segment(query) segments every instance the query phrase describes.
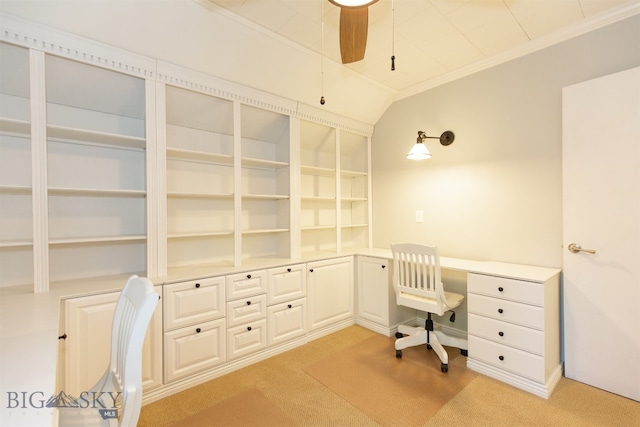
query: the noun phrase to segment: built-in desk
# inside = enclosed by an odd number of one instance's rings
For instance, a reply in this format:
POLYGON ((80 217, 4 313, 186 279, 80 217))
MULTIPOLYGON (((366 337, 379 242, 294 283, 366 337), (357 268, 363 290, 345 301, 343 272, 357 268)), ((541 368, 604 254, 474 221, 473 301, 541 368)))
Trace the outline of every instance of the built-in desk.
MULTIPOLYGON (((494 262, 483 262, 445 257, 441 257, 441 268, 465 272, 469 280, 468 303, 470 338, 468 367, 544 397, 548 396, 561 376, 559 325, 559 269, 494 262), (491 336, 491 326, 496 327, 509 327, 512 334, 524 333, 537 337, 540 346, 533 349, 524 349, 519 342, 502 341, 491 336), (498 316, 487 311, 496 303, 504 303, 517 312, 528 309, 530 314, 523 319, 498 316), (510 290, 508 295, 495 294, 500 287, 510 290), (516 366, 509 365, 512 359, 518 361, 516 366), (527 370, 532 363, 536 366, 531 371, 527 370), (505 360, 493 359, 502 355, 505 360)), ((126 281, 126 276, 102 279, 80 280, 57 284, 47 293, 33 294, 30 287, 0 288, 0 391, 4 404, 0 413, 0 425, 25 426, 53 424, 53 411, 43 406, 49 397, 56 392, 56 373, 58 365, 58 336, 60 329, 61 301, 73 297, 119 291, 126 281)), ((364 248, 341 253, 323 253, 307 254, 297 260, 261 260, 258 267, 270 268, 292 263, 305 263, 352 255, 391 259, 391 251, 387 249, 368 249, 364 248)), ((256 268, 255 264, 241 267, 217 268, 209 269, 205 267, 177 272, 177 277, 151 278, 157 286, 183 280, 217 276, 256 268)))
MULTIPOLYGON (((468 350, 467 367, 547 399, 562 375, 562 364, 560 354, 560 292, 559 287, 560 269, 498 262, 487 262, 445 257, 439 257, 446 288, 446 270, 453 270, 465 273, 467 278, 466 301, 467 308, 468 350)), ((358 251, 357 255, 388 260, 392 259, 391 249, 374 249, 358 251)), ((388 291, 389 304, 393 304, 393 292, 388 291)), ((387 324, 389 331, 397 325, 387 324)), ((364 288, 360 292, 366 292, 366 284, 361 284, 364 288)))

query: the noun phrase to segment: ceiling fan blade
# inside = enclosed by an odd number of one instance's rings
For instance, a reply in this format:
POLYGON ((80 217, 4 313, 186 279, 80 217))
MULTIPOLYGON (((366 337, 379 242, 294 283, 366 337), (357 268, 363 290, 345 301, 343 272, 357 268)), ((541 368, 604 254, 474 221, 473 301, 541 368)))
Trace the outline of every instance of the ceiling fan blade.
POLYGON ((341 7, 340 22, 340 46, 342 63, 345 64, 355 62, 363 59, 365 54, 367 40, 368 24, 368 7, 360 7, 356 8, 346 7, 341 7))

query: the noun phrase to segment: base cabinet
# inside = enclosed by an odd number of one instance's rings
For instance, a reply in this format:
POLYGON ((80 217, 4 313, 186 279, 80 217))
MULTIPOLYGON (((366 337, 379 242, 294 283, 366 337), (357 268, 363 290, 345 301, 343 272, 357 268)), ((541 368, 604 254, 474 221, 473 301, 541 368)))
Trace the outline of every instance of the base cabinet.
POLYGON ((545 279, 523 280, 473 273, 469 273, 467 278, 468 294, 468 367, 545 398, 549 396, 562 375, 562 367, 560 359, 559 274, 553 274, 545 279))
POLYGON ((344 320, 352 319, 354 314, 353 258, 349 256, 333 259, 307 263, 308 321, 308 330, 312 331, 330 326, 344 320))
POLYGON ((188 281, 164 285, 164 379, 166 383, 218 366, 226 361, 226 345, 225 296, 226 284, 223 276, 204 279, 188 281))
POLYGON ((361 256, 357 256, 357 322, 363 326, 389 336, 399 325, 416 319, 416 310, 397 305, 392 280, 392 263, 389 259, 361 256))
MULTIPOLYGON (((67 299, 64 303, 64 323, 66 338, 64 344, 64 383, 60 386, 66 393, 77 397, 80 393, 89 389, 101 378, 110 363, 111 335, 112 320, 120 292, 112 292, 104 294, 67 299)), ((162 305, 158 304, 148 328, 143 347, 143 389, 147 391, 162 384, 162 305)), ((156 286, 155 291, 161 296, 162 286, 156 286)))

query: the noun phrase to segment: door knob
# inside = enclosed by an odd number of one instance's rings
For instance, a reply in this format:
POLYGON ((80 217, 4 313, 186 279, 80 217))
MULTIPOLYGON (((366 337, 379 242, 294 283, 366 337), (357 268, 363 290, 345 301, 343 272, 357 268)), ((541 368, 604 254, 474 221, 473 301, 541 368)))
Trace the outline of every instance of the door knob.
POLYGON ((571 243, 568 247, 568 250, 573 253, 586 252, 586 253, 595 254, 596 252, 595 250, 591 249, 583 249, 580 245, 575 243, 571 243))

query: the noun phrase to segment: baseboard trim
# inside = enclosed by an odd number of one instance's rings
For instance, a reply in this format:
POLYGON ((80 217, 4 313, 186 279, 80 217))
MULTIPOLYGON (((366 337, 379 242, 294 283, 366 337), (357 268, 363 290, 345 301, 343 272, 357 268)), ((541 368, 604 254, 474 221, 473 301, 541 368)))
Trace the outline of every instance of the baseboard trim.
POLYGON ((544 384, 520 376, 497 368, 485 363, 469 357, 467 360, 467 368, 488 376, 518 388, 543 398, 548 399, 557 385, 562 375, 562 365, 558 365, 549 376, 544 384))

